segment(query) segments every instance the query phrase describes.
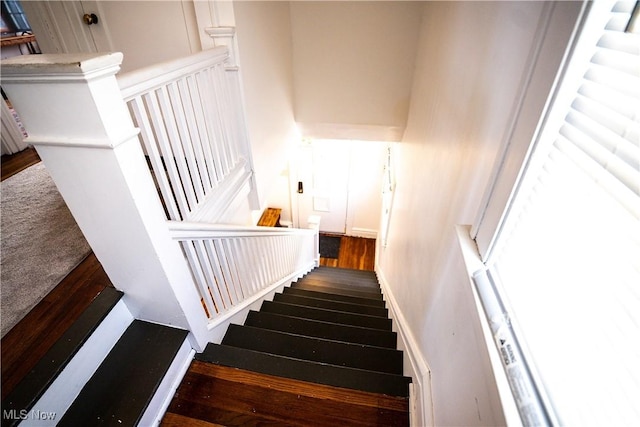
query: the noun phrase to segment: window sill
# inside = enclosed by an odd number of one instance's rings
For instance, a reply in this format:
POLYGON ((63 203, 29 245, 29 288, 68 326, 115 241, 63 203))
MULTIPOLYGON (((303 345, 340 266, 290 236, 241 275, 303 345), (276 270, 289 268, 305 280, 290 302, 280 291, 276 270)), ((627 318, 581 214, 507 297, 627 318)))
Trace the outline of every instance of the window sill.
POLYGON ((472 279, 473 274, 477 271, 485 267, 481 260, 475 243, 470 236, 470 226, 466 225, 457 225, 456 229, 458 241, 463 257, 469 279, 469 285, 473 293, 475 305, 481 325, 484 339, 486 344, 492 369, 499 395, 504 417, 508 426, 522 426, 522 422, 513 395, 497 349, 483 308, 472 279))

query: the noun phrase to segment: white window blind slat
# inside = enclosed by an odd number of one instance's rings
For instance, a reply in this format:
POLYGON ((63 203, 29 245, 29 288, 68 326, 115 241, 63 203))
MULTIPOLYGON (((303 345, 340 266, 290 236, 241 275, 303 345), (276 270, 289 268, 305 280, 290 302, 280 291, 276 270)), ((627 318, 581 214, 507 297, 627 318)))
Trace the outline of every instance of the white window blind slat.
POLYGON ((638 153, 631 143, 612 131, 608 132, 594 121, 585 120, 583 115, 572 111, 566 118, 566 124, 560 129, 560 134, 572 140, 596 161, 615 176, 637 194, 640 194, 640 172, 638 168, 638 157, 632 157, 638 153))
POLYGON ((602 49, 597 51, 592 58, 592 63, 605 66, 630 75, 634 77, 640 76, 640 59, 634 54, 628 54, 630 53, 614 50, 602 49))
POLYGON ((578 90, 578 93, 594 101, 603 106, 605 106, 630 119, 633 120, 638 113, 638 108, 637 103, 634 98, 625 93, 610 90, 602 85, 585 80, 578 90))
POLYGON ((628 12, 624 13, 613 13, 611 18, 604 29, 608 30, 615 31, 620 31, 620 32, 624 31, 627 25, 629 16, 628 12))
POLYGON ((603 187, 613 200, 617 200, 619 204, 631 214, 636 220, 640 220, 640 199, 638 199, 637 194, 610 173, 607 169, 603 168, 582 150, 577 146, 575 141, 564 138, 562 136, 556 140, 554 145, 560 152, 568 154, 569 158, 587 174, 592 180, 596 184, 603 187))
POLYGON ((621 13, 625 14, 628 22, 629 14, 632 13, 635 3, 634 1, 622 0, 615 3, 611 10, 611 14, 614 15, 621 13))
POLYGON ((611 90, 620 92, 636 98, 640 95, 640 88, 637 84, 637 79, 630 75, 625 73, 621 73, 615 70, 595 65, 588 69, 584 77, 589 81, 601 84, 611 90))
POLYGON ((591 8, 556 98, 563 100, 553 105, 529 159, 487 265, 498 300, 503 303, 518 343, 532 372, 531 380, 539 390, 550 420, 561 425, 640 425, 640 244, 640 35, 625 32, 635 1, 605 1, 589 3, 591 8))
POLYGON ((616 51, 625 52, 631 55, 637 55, 640 48, 634 36, 627 33, 617 31, 605 31, 597 43, 597 47, 610 49, 616 51))
MULTIPOLYGON (((584 130, 604 145, 609 146, 613 146, 624 143, 629 128, 633 126, 633 121, 626 117, 609 108, 603 104, 585 97, 578 95, 572 104, 573 111, 569 113, 570 118, 566 120, 584 130), (608 138, 616 138, 624 141, 613 142, 608 138), (587 131, 590 127, 593 131, 587 131)), ((630 140, 626 141, 629 145, 634 145, 630 140)))

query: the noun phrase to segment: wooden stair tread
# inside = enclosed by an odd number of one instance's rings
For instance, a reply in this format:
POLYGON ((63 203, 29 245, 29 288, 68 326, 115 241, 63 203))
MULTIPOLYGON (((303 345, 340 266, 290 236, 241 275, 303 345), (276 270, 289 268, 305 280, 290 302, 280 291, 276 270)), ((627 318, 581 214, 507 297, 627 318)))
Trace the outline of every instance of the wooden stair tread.
POLYGON ((186 331, 138 320, 134 320, 83 388, 78 396, 61 419, 58 425, 65 426, 95 425, 101 423, 117 425, 136 425, 185 339, 187 335, 186 331))
POLYGON ((285 332, 339 341, 355 343, 360 343, 375 346, 395 349, 397 344, 397 336, 395 332, 369 328, 345 325, 334 323, 288 316, 274 313, 251 311, 248 315, 244 325, 259 327, 265 329, 279 330, 285 332))
POLYGON ((310 337, 255 327, 230 324, 221 344, 230 346, 315 362, 366 370, 401 375, 403 371, 403 352, 393 349, 369 346, 362 344, 336 341, 314 337, 310 337))
POLYGON ((367 280, 361 281, 356 281, 346 278, 318 277, 320 276, 307 275, 297 281, 297 283, 305 283, 316 284, 321 286, 342 288, 355 291, 379 294, 381 293, 379 285, 376 281, 371 281, 367 280))
MULTIPOLYGON (((86 341, 121 298, 123 293, 108 286, 101 292, 96 297, 89 306, 45 354, 35 366, 2 401, 2 410, 30 410, 37 401, 54 381, 86 341)), ((6 421, 10 423, 6 425, 14 425, 9 420, 3 420, 3 427, 6 421)))
POLYGON ((343 282, 347 281, 352 283, 355 286, 367 286, 375 288, 379 288, 377 276, 374 271, 353 270, 328 267, 319 267, 309 273, 304 277, 325 280, 343 282))
POLYGON ((392 327, 392 323, 390 319, 364 315, 303 306, 271 301, 262 301, 261 311, 281 314, 317 320, 376 329, 391 331, 392 327))
POLYGON ((376 293, 357 290, 344 287, 337 287, 326 284, 327 283, 308 281, 299 281, 291 284, 291 287, 295 289, 300 289, 334 294, 339 295, 351 296, 361 298, 383 301, 383 295, 380 293, 376 293))
POLYGON ((265 374, 338 387, 408 398, 410 378, 397 375, 313 362, 241 348, 209 343, 204 352, 196 355, 197 360, 248 370, 265 374))
POLYGON ((341 276, 349 275, 357 277, 370 278, 377 280, 376 273, 373 271, 345 268, 328 267, 320 266, 313 270, 310 274, 325 274, 335 276, 341 276))
MULTIPOLYGON (((172 417, 176 414, 185 418, 195 417, 207 423, 228 425, 308 425, 312 423, 316 425, 405 426, 409 425, 408 412, 408 399, 317 384, 198 361, 194 361, 168 410, 172 417), (184 397, 198 395, 197 402, 184 397)), ((166 416, 162 422, 163 426, 179 425, 167 423, 166 416)), ((193 424, 181 424, 187 426, 193 424)))
POLYGON ((309 307, 322 308, 333 310, 380 317, 387 318, 389 313, 385 307, 373 307, 369 305, 363 305, 346 302, 329 300, 316 297, 312 297, 297 295, 279 293, 274 295, 273 301, 299 305, 304 305, 309 307))
POLYGON ((376 299, 362 298, 332 293, 316 291, 318 290, 313 291, 305 289, 290 287, 285 287, 282 293, 287 294, 303 296, 314 298, 338 301, 361 305, 365 305, 384 308, 386 305, 384 300, 376 299))

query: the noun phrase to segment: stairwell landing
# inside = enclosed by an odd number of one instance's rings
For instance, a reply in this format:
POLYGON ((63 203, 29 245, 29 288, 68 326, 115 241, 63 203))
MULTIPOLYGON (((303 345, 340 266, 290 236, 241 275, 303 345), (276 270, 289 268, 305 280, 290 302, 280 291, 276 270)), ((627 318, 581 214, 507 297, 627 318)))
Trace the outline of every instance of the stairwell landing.
POLYGON ((254 425, 335 425, 374 426, 409 426, 409 388, 410 378, 403 376, 403 354, 396 349, 396 340, 375 273, 368 271, 319 267, 274 296, 273 301, 264 301, 259 311, 250 311, 244 325, 231 325, 220 344, 209 344, 203 353, 197 354, 175 395, 162 421, 163 426, 198 425, 203 422, 228 426, 254 425))

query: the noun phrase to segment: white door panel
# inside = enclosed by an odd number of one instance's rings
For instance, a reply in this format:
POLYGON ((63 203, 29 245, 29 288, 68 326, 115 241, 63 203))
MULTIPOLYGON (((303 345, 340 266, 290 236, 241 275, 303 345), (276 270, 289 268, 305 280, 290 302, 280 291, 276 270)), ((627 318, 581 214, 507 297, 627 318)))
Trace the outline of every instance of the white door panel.
POLYGON ((323 140, 321 141, 313 141, 300 147, 298 151, 298 172, 297 181, 302 183, 302 192, 297 192, 298 212, 299 222, 303 224, 310 215, 321 216, 320 231, 330 233, 346 233, 346 226, 349 174, 350 148, 349 141, 337 141, 323 140))

